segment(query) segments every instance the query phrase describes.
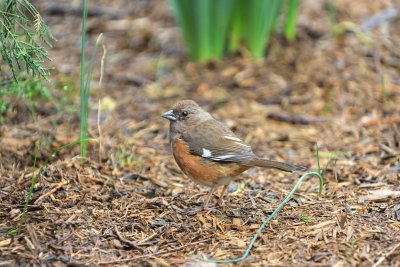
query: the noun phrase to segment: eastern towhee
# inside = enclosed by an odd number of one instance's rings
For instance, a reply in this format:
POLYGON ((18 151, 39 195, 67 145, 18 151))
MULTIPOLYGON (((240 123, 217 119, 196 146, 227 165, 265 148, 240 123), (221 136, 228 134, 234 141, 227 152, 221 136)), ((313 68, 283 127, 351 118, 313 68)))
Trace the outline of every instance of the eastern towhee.
POLYGON ((172 109, 161 115, 170 121, 170 127, 169 136, 174 158, 181 169, 187 176, 197 183, 211 187, 210 192, 203 205, 205 209, 213 193, 218 186, 223 186, 218 203, 222 204, 223 198, 226 190, 230 182, 238 175, 252 167, 261 167, 277 169, 288 172, 298 171, 307 169, 301 165, 293 165, 286 163, 263 159, 254 154, 250 146, 245 143, 239 138, 226 126, 212 117, 209 113, 204 110, 195 102, 191 100, 185 100, 177 102, 172 109))

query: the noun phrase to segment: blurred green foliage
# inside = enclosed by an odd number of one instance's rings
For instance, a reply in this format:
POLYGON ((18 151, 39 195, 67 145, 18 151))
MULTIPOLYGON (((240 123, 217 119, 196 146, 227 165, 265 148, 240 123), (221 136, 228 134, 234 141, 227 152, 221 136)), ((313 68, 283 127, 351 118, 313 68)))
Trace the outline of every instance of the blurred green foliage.
POLYGON ((178 24, 181 28, 188 55, 191 60, 198 61, 206 61, 217 58, 221 58, 227 49, 230 53, 238 51, 242 42, 245 45, 253 58, 259 58, 263 57, 267 43, 271 34, 277 27, 279 20, 280 14, 286 10, 284 29, 284 35, 290 41, 295 40, 295 29, 299 0, 246 0, 169 0, 169 4, 172 9, 178 24))
POLYGON ((34 114, 34 103, 36 99, 51 100, 51 95, 48 89, 44 84, 44 79, 34 79, 31 77, 27 77, 27 75, 20 74, 20 75, 16 77, 17 80, 12 79, 0 81, 0 122, 4 120, 4 116, 11 111, 11 102, 20 99, 24 101, 28 106, 32 114, 34 114))

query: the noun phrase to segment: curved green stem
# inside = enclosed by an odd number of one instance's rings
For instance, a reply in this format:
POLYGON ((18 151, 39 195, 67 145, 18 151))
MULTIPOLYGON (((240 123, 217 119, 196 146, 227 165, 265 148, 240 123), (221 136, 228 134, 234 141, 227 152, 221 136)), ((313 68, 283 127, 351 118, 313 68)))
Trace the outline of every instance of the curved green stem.
POLYGON ((323 186, 323 177, 320 173, 316 172, 308 172, 301 176, 294 187, 287 196, 282 202, 274 211, 263 223, 259 228, 257 232, 252 239, 248 247, 245 252, 241 257, 230 259, 225 260, 213 259, 206 259, 196 256, 191 256, 194 258, 203 261, 207 262, 224 263, 229 263, 238 262, 243 260, 247 258, 250 252, 253 247, 256 240, 257 240, 258 236, 269 222, 278 214, 285 205, 292 197, 297 190, 301 183, 306 177, 311 176, 317 176, 319 179, 319 191, 318 195, 320 196, 322 194, 323 186))

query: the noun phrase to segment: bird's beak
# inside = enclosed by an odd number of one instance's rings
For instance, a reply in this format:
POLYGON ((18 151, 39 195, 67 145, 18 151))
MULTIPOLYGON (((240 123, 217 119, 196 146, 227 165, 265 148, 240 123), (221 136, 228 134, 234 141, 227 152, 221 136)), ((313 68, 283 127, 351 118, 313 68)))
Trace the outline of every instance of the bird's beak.
POLYGON ((171 121, 176 121, 177 119, 173 112, 173 110, 170 110, 162 114, 162 117, 167 119, 171 121))

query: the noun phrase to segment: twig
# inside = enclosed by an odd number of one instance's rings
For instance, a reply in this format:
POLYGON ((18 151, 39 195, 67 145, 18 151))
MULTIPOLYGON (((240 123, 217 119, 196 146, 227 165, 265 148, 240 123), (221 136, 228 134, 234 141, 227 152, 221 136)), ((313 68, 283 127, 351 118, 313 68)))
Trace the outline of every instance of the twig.
POLYGON ((138 246, 135 242, 129 240, 123 237, 118 230, 117 226, 115 226, 114 231, 119 240, 124 243, 133 248, 137 249, 143 253, 144 253, 144 250, 138 246))
POLYGON ((34 204, 39 204, 45 199, 54 193, 58 190, 63 186, 69 183, 67 181, 63 179, 60 183, 55 186, 55 187, 45 194, 41 196, 36 200, 35 200, 34 204))
POLYGON ((396 249, 400 247, 400 243, 399 243, 393 247, 389 252, 384 254, 372 267, 376 267, 378 266, 387 258, 392 254, 394 253, 396 249))
POLYGON ((381 118, 374 118, 367 120, 361 124, 365 127, 368 127, 380 125, 395 124, 399 124, 400 122, 400 116, 394 115, 393 116, 381 118))
POLYGON ((27 223, 26 227, 30 237, 30 239, 33 245, 35 253, 37 253, 42 250, 40 246, 40 243, 38 242, 38 238, 36 233, 34 229, 28 224, 27 223))
POLYGON ((365 196, 360 196, 358 200, 359 203, 362 203, 366 201, 379 201, 377 202, 387 201, 390 199, 399 198, 400 196, 400 191, 396 191, 385 189, 380 189, 382 190, 378 190, 369 192, 369 194, 365 196))
POLYGON ((324 118, 318 117, 313 117, 290 114, 282 113, 269 113, 266 117, 273 120, 287 122, 293 124, 302 124, 306 125, 311 124, 319 124, 331 121, 329 120, 324 118))
POLYGON ((74 233, 75 232, 71 230, 71 231, 60 239, 57 243, 57 245, 60 245, 61 244, 71 237, 74 233))
MULTIPOLYGON (((57 16, 64 15, 81 16, 82 12, 82 7, 68 4, 48 4, 44 10, 43 13, 45 14, 57 16)), ((123 15, 122 13, 114 10, 111 10, 99 7, 91 7, 88 11, 88 16, 91 17, 106 17, 113 20, 116 19, 120 19, 123 15)))
POLYGON ((400 9, 391 7, 387 8, 373 16, 363 20, 360 26, 361 30, 368 33, 375 28, 391 21, 399 17, 400 13, 400 9))
POLYGON ((125 262, 132 261, 144 258, 153 257, 165 254, 172 252, 181 250, 185 247, 195 245, 201 243, 205 243, 209 241, 211 239, 205 239, 207 240, 203 240, 184 245, 171 249, 167 251, 162 251, 150 254, 143 255, 127 258, 123 259, 115 260, 100 262, 97 264, 102 265, 108 265, 112 264, 125 262))
POLYGON ((393 149, 383 144, 379 144, 380 148, 392 156, 396 156, 400 154, 399 153, 393 149))

